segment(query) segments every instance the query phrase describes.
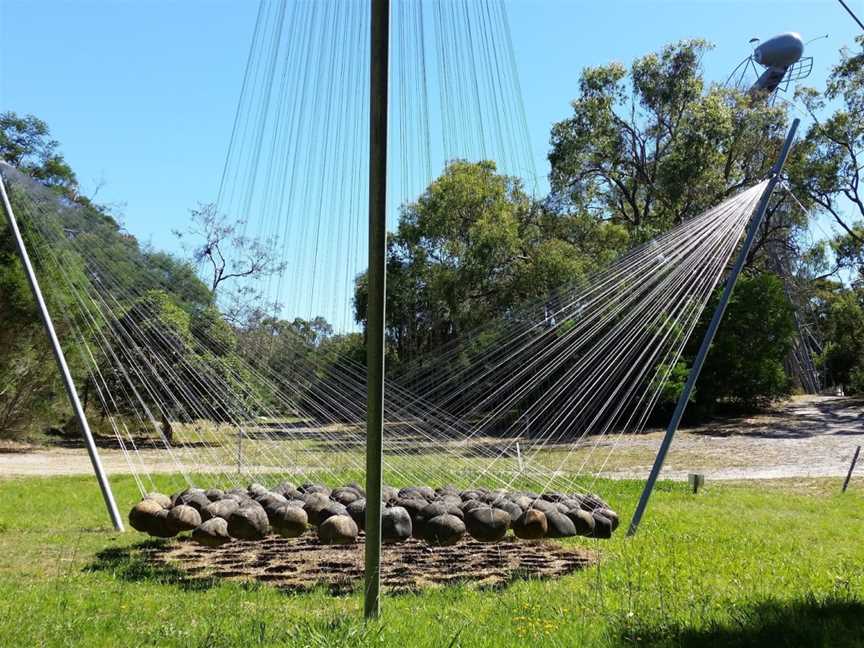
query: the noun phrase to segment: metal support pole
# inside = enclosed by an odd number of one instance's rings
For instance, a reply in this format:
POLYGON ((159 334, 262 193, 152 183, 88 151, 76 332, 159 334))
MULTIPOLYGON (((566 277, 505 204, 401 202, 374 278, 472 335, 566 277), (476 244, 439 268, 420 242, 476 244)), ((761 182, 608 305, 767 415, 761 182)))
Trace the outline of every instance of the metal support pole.
POLYGON ((847 489, 849 484, 861 450, 861 445, 857 446, 854 454, 846 477, 843 484, 842 491, 840 491, 845 493, 847 489))
POLYGON ((61 346, 40 288, 10 203, 2 176, 0 176, 0 192, 6 216, 15 241, 16 247, 42 321, 51 344, 53 353, 62 377, 70 403, 83 434, 91 462, 109 514, 114 527, 117 531, 123 531, 124 527, 112 493, 110 485, 104 470, 83 408, 81 404, 61 346))
POLYGON ((748 234, 727 280, 722 294, 696 356, 683 390, 678 400, 653 466, 628 529, 627 535, 632 536, 636 533, 675 433, 678 428, 716 333, 729 302, 737 280, 743 269, 765 215, 770 197, 778 181, 800 121, 796 118, 789 129, 779 157, 770 174, 770 180, 762 195, 749 227, 748 234))
POLYGON ((378 617, 380 610, 381 509, 384 387, 384 366, 386 271, 386 203, 389 27, 390 0, 371 0, 371 12, 369 200, 369 235, 367 337, 367 383, 368 391, 367 414, 366 473, 365 573, 364 612, 367 619, 378 617))

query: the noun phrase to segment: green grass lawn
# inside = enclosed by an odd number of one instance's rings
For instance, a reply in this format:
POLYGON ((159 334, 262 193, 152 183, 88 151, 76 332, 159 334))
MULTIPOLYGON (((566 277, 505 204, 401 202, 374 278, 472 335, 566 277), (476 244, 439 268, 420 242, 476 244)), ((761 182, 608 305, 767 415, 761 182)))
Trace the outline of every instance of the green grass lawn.
MULTIPOLYGON (((617 646, 621 645, 726 646, 864 646, 864 496, 853 489, 841 497, 838 480, 711 485, 694 497, 683 484, 660 483, 638 538, 625 540, 622 527, 611 541, 578 540, 579 544, 601 551, 599 565, 555 581, 522 581, 500 590, 483 591, 469 586, 438 589, 419 594, 386 597, 381 621, 363 625, 360 595, 335 597, 323 592, 287 595, 265 585, 191 583, 142 561, 136 547, 146 539, 133 531, 122 535, 111 531, 93 478, 65 478, 0 480, 0 646, 240 646, 263 645, 306 646, 617 646)), ((629 520, 641 483, 605 481, 595 486, 629 520)), ((112 480, 124 513, 138 497, 131 477, 112 480)))

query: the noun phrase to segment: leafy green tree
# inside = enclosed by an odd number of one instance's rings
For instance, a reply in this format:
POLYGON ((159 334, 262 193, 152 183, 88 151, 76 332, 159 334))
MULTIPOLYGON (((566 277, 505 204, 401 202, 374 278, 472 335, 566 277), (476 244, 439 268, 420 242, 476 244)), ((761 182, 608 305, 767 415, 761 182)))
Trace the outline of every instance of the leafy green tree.
POLYGON ((860 278, 864 275, 864 189, 861 184, 864 167, 864 36, 858 36, 855 43, 862 49, 854 54, 847 49, 841 50, 841 60, 832 70, 823 95, 812 88, 800 88, 796 94, 814 120, 798 150, 790 171, 793 187, 806 203, 829 215, 843 231, 831 244, 838 268, 848 268, 860 278), (830 102, 838 107, 828 116, 821 116, 830 102))
POLYGON ((706 89, 699 61, 710 46, 703 40, 687 40, 667 46, 662 51, 637 58, 628 69, 618 63, 583 69, 577 98, 572 101, 573 114, 552 127, 550 161, 551 202, 560 210, 587 214, 596 219, 622 224, 635 242, 641 242, 698 213, 766 174, 782 141, 786 125, 785 109, 738 92, 714 87, 706 89))
MULTIPOLYGON (((542 298, 561 285, 584 277, 600 264, 610 261, 623 247, 627 234, 614 224, 600 223, 576 216, 559 216, 528 198, 517 179, 498 174, 493 162, 451 162, 444 171, 415 202, 403 206, 397 232, 388 238, 387 336, 393 358, 399 361, 435 348, 492 319, 502 317, 527 299, 542 298)), ((362 323, 366 312, 366 276, 361 274, 355 291, 355 318, 362 323)))
POLYGON ((50 138, 50 130, 45 122, 32 115, 22 117, 13 112, 0 113, 0 158, 15 167, 46 185, 60 189, 70 197, 76 197, 78 187, 77 180, 74 173, 61 154, 57 151, 58 142, 50 138))
MULTIPOLYGON (((796 329, 791 305, 784 291, 782 280, 775 275, 763 273, 740 277, 699 379, 694 400, 694 413, 704 415, 709 414, 724 404, 750 409, 788 394, 792 384, 784 369, 784 361, 791 350, 796 329)), ((699 324, 690 340, 688 355, 693 356, 704 335, 722 289, 718 289, 708 304, 699 324)))

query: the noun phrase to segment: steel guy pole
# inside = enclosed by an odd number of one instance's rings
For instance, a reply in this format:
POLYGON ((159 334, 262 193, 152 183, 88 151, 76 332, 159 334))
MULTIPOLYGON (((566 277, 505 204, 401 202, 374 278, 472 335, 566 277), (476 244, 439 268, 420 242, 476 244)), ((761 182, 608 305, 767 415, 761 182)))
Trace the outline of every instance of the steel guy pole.
POLYGON ((389 41, 389 0, 371 0, 370 67, 370 141, 369 164, 369 223, 368 296, 366 338, 367 354, 367 390, 366 494, 364 615, 368 619, 377 617, 380 612, 381 514, 384 381, 386 266, 386 201, 389 41))
POLYGON ((779 180, 782 169, 787 157, 800 120, 796 118, 792 123, 785 140, 778 159, 770 172, 770 180, 761 197, 749 227, 748 234, 727 280, 722 294, 693 363, 683 390, 678 400, 647 481, 626 535, 632 536, 636 533, 661 470, 673 438, 677 430, 719 326, 732 295, 736 282, 743 269, 765 215, 770 197, 779 180))
POLYGON ((22 237, 8 197, 2 175, 0 175, 0 191, 5 212, 23 268, 35 300, 39 314, 44 326, 71 405, 84 437, 92 466, 94 471, 113 525, 116 530, 123 531, 124 527, 111 490, 110 484, 104 471, 93 436, 80 401, 60 343, 22 237))

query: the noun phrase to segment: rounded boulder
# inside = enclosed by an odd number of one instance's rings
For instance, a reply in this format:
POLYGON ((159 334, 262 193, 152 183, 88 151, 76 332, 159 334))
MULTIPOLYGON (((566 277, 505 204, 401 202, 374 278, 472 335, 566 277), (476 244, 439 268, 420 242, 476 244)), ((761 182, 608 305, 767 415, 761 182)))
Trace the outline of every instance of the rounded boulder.
POLYGON ((434 545, 445 546, 449 546, 457 544, 464 535, 466 527, 462 520, 455 516, 450 514, 443 514, 428 520, 424 526, 424 532, 423 537, 426 542, 434 545))
POLYGON ((520 516, 512 521, 511 525, 514 533, 519 538, 529 540, 533 540, 543 538, 547 534, 548 526, 546 516, 543 512, 536 509, 529 509, 520 516))
POLYGON ((318 535, 321 543, 327 545, 341 545, 354 543, 359 533, 358 526, 350 516, 346 515, 334 515, 323 521, 318 527, 318 535))
POLYGON ((262 507, 258 506, 243 506, 231 514, 228 520, 228 532, 232 537, 243 540, 261 540, 266 536, 269 530, 269 521, 266 513, 262 507))
POLYGON ((218 547, 231 541, 231 537, 228 532, 228 524, 226 520, 220 517, 214 517, 204 522, 192 531, 192 536, 193 540, 202 545, 212 547, 218 547))
POLYGON ((509 514, 505 511, 488 507, 470 509, 465 514, 465 526, 472 537, 481 542, 497 542, 504 538, 511 521, 509 514))

